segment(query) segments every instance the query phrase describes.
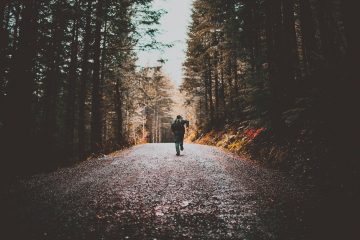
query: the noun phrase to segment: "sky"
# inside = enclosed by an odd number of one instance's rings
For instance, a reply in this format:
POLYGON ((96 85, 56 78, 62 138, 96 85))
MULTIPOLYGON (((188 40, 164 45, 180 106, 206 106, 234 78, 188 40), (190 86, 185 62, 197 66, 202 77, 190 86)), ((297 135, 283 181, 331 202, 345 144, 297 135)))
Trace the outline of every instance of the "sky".
POLYGON ((139 52, 138 57, 137 65, 142 66, 151 66, 158 65, 157 60, 162 58, 168 60, 164 65, 164 71, 177 86, 181 85, 182 78, 182 64, 185 58, 187 31, 189 25, 191 21, 191 9, 193 0, 154 0, 154 9, 163 9, 168 12, 162 17, 159 28, 161 32, 157 37, 157 40, 161 42, 174 44, 173 48, 166 48, 163 52, 154 50, 153 51, 139 52))

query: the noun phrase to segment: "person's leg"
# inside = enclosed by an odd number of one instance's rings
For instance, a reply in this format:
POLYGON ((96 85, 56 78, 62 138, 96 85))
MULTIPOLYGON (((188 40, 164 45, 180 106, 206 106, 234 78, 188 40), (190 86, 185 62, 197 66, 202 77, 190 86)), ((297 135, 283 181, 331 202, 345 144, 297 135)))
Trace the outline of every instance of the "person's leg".
POLYGON ((184 150, 183 143, 184 136, 182 136, 180 142, 180 148, 182 152, 184 150))
POLYGON ((180 153, 180 143, 179 142, 175 142, 176 154, 179 155, 180 153))

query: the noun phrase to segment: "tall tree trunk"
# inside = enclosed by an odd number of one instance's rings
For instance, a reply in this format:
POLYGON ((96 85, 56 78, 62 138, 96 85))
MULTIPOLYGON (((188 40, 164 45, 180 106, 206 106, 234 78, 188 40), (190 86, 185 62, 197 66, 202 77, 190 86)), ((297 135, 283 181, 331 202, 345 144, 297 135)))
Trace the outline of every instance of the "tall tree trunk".
POLYGON ((259 77, 260 69, 260 63, 258 59, 261 57, 260 54, 260 45, 261 31, 260 20, 261 22, 260 15, 258 9, 260 8, 259 3, 256 1, 255 0, 253 10, 252 8, 254 23, 254 42, 253 46, 254 50, 254 55, 257 59, 257 61, 255 63, 255 74, 257 78, 259 77))
POLYGON ((72 158, 74 153, 74 145, 75 123, 75 98, 77 77, 78 57, 78 11, 79 5, 78 7, 79 2, 76 0, 74 7, 75 14, 74 15, 72 32, 71 55, 70 65, 69 70, 69 76, 67 93, 68 93, 67 101, 66 120, 66 130, 65 137, 66 153, 68 158, 72 158))
POLYGON ((4 0, 0 2, 0 22, 1 26, 0 27, 1 29, 6 27, 4 25, 5 13, 5 9, 8 3, 8 1, 4 0))
POLYGON ((231 119, 233 118, 234 102, 234 92, 232 74, 231 63, 230 59, 228 59, 227 64, 227 74, 226 74, 228 82, 227 80, 229 92, 229 96, 228 113, 228 118, 231 119))
POLYGON ((207 78, 208 90, 209 106, 209 110, 210 128, 212 129, 214 125, 214 107, 213 98, 212 81, 212 76, 211 61, 209 55, 207 58, 207 78))
POLYGON ((79 159, 81 160, 85 158, 86 154, 85 155, 86 149, 86 133, 85 129, 86 119, 86 111, 85 106, 87 95, 87 89, 88 83, 90 76, 90 66, 89 62, 90 56, 90 47, 92 30, 91 26, 92 4, 93 0, 88 0, 87 3, 86 18, 85 23, 85 27, 84 46, 82 60, 82 72, 80 81, 79 96, 79 117, 78 128, 79 150, 79 159))
POLYGON ((204 105, 205 115, 207 118, 209 110, 208 97, 208 90, 207 75, 205 70, 202 74, 203 81, 204 87, 204 105))
MULTIPOLYGON (((103 38, 101 48, 101 58, 100 77, 100 96, 103 96, 104 92, 106 72, 105 70, 106 68, 107 44, 107 34, 108 26, 107 14, 105 14, 103 25, 104 25, 103 38)), ((103 124, 102 122, 103 127, 102 131, 103 137, 103 141, 107 142, 106 141, 106 124, 103 124)), ((107 5, 105 2, 105 6, 103 11, 106 12, 107 10, 107 5)), ((106 106, 104 106, 104 110, 102 111, 106 112, 106 106)), ((104 120, 105 119, 101 120, 104 121, 104 120)))
POLYGON ((9 168, 16 166, 28 171, 34 164, 30 161, 32 154, 32 128, 33 121, 32 106, 34 83, 34 75, 33 70, 36 53, 35 49, 37 30, 38 4, 37 0, 24 1, 24 9, 22 13, 22 20, 20 26, 19 46, 14 55, 12 65, 10 69, 7 91, 7 95, 5 99, 5 110, 4 129, 5 133, 1 137, 5 141, 1 143, 6 151, 6 164, 14 164, 9 168), (21 146, 21 151, 18 150, 21 146))
POLYGON ((44 110, 44 125, 43 132, 47 146, 46 149, 48 154, 53 154, 56 150, 58 129, 59 125, 58 120, 58 113, 59 95, 60 73, 60 68, 63 50, 62 43, 64 39, 65 23, 63 18, 62 13, 65 3, 64 1, 60 1, 56 3, 53 15, 52 32, 52 40, 51 49, 49 49, 49 64, 47 68, 47 72, 45 81, 44 100, 45 109, 44 110))
POLYGON ((297 89, 298 81, 297 83, 298 75, 298 61, 296 37, 295 29, 294 12, 294 4, 293 0, 282 0, 282 35, 280 53, 280 64, 282 85, 284 86, 283 94, 284 100, 284 108, 288 108, 293 103, 295 95, 296 95, 295 90, 297 89))
POLYGON ((93 76, 92 97, 92 101, 91 124, 91 150, 95 153, 99 153, 102 149, 102 125, 101 102, 101 96, 100 89, 101 83, 100 79, 101 53, 101 31, 103 12, 103 1, 98 0, 97 4, 96 15, 95 33, 94 52, 94 61, 93 76))
MULTIPOLYGON (((118 146, 124 145, 123 144, 123 134, 122 127, 123 123, 122 108, 122 99, 120 87, 121 87, 121 82, 119 78, 117 76, 116 80, 115 91, 115 106, 116 118, 117 120, 115 124, 115 131, 116 142, 118 146)), ((143 138, 144 136, 145 132, 144 124, 143 127, 143 138)))
POLYGON ((218 56, 217 52, 214 57, 214 86, 215 104, 215 128, 218 129, 219 127, 219 89, 218 64, 218 56))
POLYGON ((0 111, 2 110, 3 96, 4 98, 6 81, 5 76, 5 71, 7 63, 7 56, 6 51, 8 48, 9 41, 8 24, 5 20, 6 10, 9 11, 9 7, 7 1, 4 1, 0 2, 0 40, 1 38, 0 45, 0 111))
POLYGON ((234 89, 234 96, 238 96, 239 90, 239 80, 238 69, 237 60, 237 56, 236 51, 238 50, 234 50, 233 52, 232 50, 231 59, 230 61, 232 73, 231 74, 234 81, 233 85, 234 89))
POLYGON ((310 2, 309 0, 300 0, 300 12, 301 30, 304 43, 304 47, 305 51, 304 55, 305 63, 305 68, 309 75, 316 67, 316 63, 314 57, 314 53, 317 52, 317 45, 315 35, 315 31, 312 11, 311 7, 310 2))
POLYGON ((334 66, 329 66, 334 62, 335 58, 335 46, 333 31, 332 32, 333 23, 331 13, 332 9, 331 6, 332 2, 325 0, 318 0, 317 8, 318 14, 319 28, 321 43, 321 50, 325 60, 325 65, 331 69, 331 67, 336 67, 334 66))
POLYGON ((155 108, 155 112, 154 116, 155 120, 155 124, 154 124, 155 126, 155 130, 154 128, 155 134, 155 143, 158 143, 158 115, 159 115, 158 111, 158 107, 156 105, 155 108))
MULTIPOLYGON (((341 113, 337 116, 341 125, 353 126, 352 131, 341 131, 341 127, 337 129, 341 134, 345 134, 341 138, 333 137, 337 140, 333 141, 338 143, 338 139, 348 139, 344 142, 345 146, 346 158, 350 161, 349 168, 352 172, 352 176, 357 178, 352 182, 360 182, 359 179, 360 164, 356 155, 354 154, 358 148, 358 141, 360 134, 360 111, 358 107, 360 100, 359 91, 360 93, 360 85, 358 79, 358 61, 357 61, 360 51, 358 46, 360 39, 358 32, 358 21, 354 21, 354 19, 358 19, 358 9, 356 6, 356 2, 350 1, 343 1, 342 10, 344 18, 345 35, 347 42, 347 46, 343 70, 344 78, 344 82, 341 83, 343 89, 341 97, 343 101, 340 105, 341 113), (352 116, 349 118, 344 118, 344 116, 352 116)), ((339 126, 337 122, 333 126, 339 126)), ((359 188, 353 192, 359 191, 359 188)))
POLYGON ((253 77, 255 77, 257 56, 255 52, 255 47, 257 35, 257 31, 255 21, 255 12, 257 12, 255 8, 256 1, 252 0, 248 0, 244 2, 244 27, 246 32, 247 38, 247 42, 248 47, 250 50, 250 60, 251 70, 253 77))
POLYGON ((281 32, 281 26, 280 9, 281 7, 280 0, 276 0, 272 1, 267 1, 265 6, 266 24, 265 28, 266 28, 267 55, 269 66, 268 74, 270 89, 271 96, 270 117, 271 125, 275 132, 281 132, 283 128, 283 124, 281 118, 282 109, 281 105, 282 97, 281 84, 279 80, 279 70, 280 66, 279 61, 279 53, 281 46, 280 42, 281 32))
POLYGON ((227 120, 227 114, 226 97, 225 93, 226 91, 225 87, 226 89, 224 78, 224 69, 223 56, 221 51, 220 56, 220 65, 221 63, 220 70, 220 83, 219 96, 221 103, 223 114, 221 118, 220 124, 223 125, 227 120))

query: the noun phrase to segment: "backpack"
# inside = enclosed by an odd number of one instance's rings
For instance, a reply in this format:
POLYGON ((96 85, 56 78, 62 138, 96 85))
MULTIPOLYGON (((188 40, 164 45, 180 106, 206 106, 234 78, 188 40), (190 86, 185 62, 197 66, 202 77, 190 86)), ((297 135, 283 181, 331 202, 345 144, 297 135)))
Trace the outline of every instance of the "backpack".
POLYGON ((176 120, 171 126, 172 131, 182 131, 184 127, 183 128, 183 124, 181 120, 176 120))

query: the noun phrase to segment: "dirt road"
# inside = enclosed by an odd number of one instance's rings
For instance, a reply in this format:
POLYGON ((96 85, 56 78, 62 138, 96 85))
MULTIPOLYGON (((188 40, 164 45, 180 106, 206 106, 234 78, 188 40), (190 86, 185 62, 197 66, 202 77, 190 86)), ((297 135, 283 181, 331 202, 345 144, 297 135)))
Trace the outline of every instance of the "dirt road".
POLYGON ((117 154, 87 161, 71 168, 61 169, 53 173, 34 176, 28 179, 19 181, 11 187, 4 197, 10 211, 5 217, 9 225, 6 229, 14 238, 24 236, 28 239, 302 239, 304 230, 301 224, 301 212, 297 208, 301 195, 293 184, 278 172, 260 167, 249 161, 243 160, 214 147, 192 144, 185 145, 185 150, 180 157, 175 156, 174 144, 144 144, 117 154))

